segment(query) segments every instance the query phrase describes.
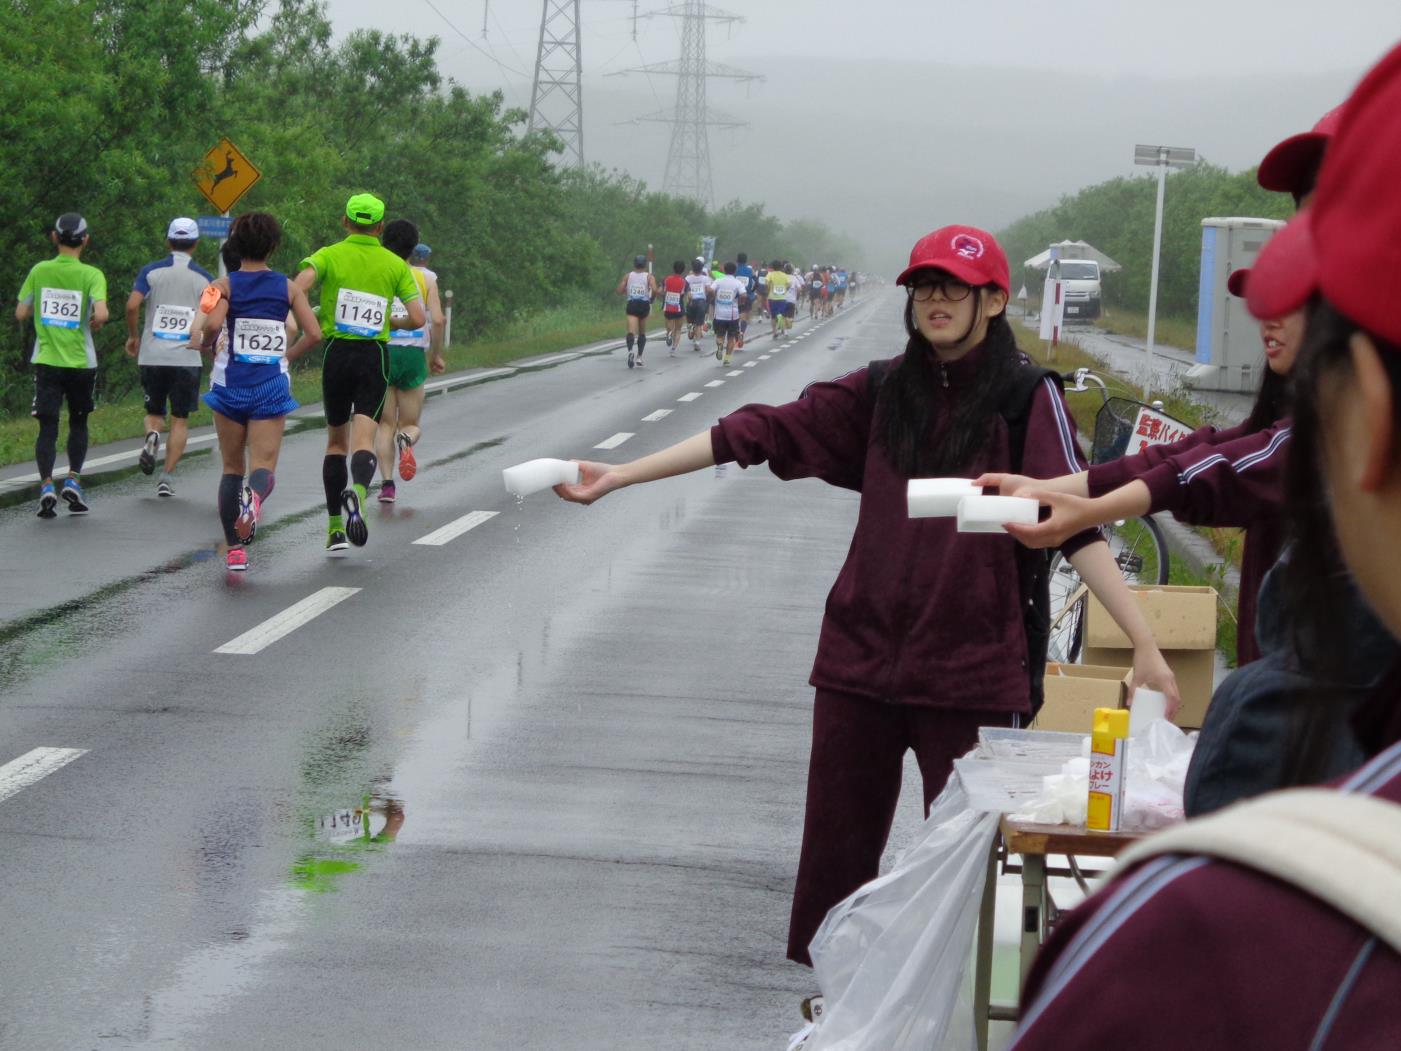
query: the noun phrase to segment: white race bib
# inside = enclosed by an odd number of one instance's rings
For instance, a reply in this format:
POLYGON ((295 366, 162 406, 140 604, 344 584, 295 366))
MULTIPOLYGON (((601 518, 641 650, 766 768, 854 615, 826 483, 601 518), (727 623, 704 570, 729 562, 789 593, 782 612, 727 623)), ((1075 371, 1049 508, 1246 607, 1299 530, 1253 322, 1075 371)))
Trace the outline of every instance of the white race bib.
POLYGON ((377 339, 383 334, 389 303, 385 297, 343 288, 338 295, 335 308, 335 328, 338 333, 377 339))
POLYGON ((187 342, 196 311, 192 308, 169 305, 161 305, 156 308, 153 315, 152 334, 155 339, 176 342, 187 342))
POLYGON ((247 318, 236 318, 234 322, 232 341, 230 349, 235 361, 250 364, 277 364, 285 358, 287 347, 286 323, 269 319, 247 318))
POLYGON ((735 290, 731 288, 726 288, 717 290, 716 297, 717 304, 724 305, 732 304, 735 300, 736 296, 735 290))
POLYGON ((665 293, 665 306, 673 308, 679 308, 681 303, 681 292, 669 291, 665 293))
POLYGON ((41 324, 46 326, 73 329, 79 328, 82 314, 82 293, 76 290, 43 288, 40 292, 40 303, 39 316, 41 324))

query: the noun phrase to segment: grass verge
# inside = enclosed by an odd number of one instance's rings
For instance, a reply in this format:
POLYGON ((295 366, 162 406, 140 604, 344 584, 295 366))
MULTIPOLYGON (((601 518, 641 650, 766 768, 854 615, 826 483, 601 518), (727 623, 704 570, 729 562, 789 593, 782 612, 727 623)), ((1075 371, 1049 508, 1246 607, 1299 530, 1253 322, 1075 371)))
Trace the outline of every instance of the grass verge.
MULTIPOLYGON (((1195 319, 1159 315, 1155 324, 1155 345, 1174 347, 1191 352, 1196 346, 1197 326, 1195 319)), ((1094 321, 1095 326, 1106 333, 1145 340, 1147 336, 1147 314, 1115 308, 1094 321)))
MULTIPOLYGON (((444 351, 449 371, 500 365, 505 362, 595 342, 613 336, 621 337, 623 330, 621 313, 590 305, 561 306, 504 329, 452 345, 444 351)), ((142 438, 144 410, 139 390, 108 402, 99 398, 99 405, 89 418, 89 440, 92 447, 142 438)), ((0 420, 0 465, 26 463, 33 458, 37 426, 27 415, 0 420)), ((292 367, 293 396, 304 405, 321 401, 320 355, 313 351, 292 367)), ((189 420, 191 428, 212 425, 212 412, 201 403, 189 420)), ((129 365, 134 375, 135 362, 129 365)))

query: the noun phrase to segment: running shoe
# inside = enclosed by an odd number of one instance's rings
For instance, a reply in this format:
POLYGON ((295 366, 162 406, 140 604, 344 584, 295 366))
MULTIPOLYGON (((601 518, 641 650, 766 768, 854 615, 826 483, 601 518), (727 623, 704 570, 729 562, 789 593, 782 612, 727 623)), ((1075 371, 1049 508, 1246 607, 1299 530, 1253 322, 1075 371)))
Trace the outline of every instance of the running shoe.
POLYGON ((67 503, 70 514, 75 515, 80 515, 89 513, 89 507, 84 499, 82 489, 77 479, 71 476, 65 480, 60 494, 63 500, 67 503))
POLYGON ((244 549, 240 547, 233 547, 228 550, 226 558, 226 567, 229 572, 243 572, 247 570, 248 566, 248 562, 246 553, 244 549))
POLYGON ((327 536, 326 549, 329 552, 338 552, 348 549, 349 543, 346 533, 340 529, 330 529, 327 536))
POLYGON ((634 368, 636 363, 635 352, 630 349, 627 356, 627 367, 630 369, 634 368))
POLYGON ((139 458, 139 468, 145 475, 150 475, 154 472, 155 460, 159 447, 159 433, 153 430, 147 432, 139 458))
POLYGON ((167 478, 162 478, 158 484, 156 491, 158 497, 167 498, 175 496, 173 486, 167 478))
POLYGON ((640 350, 637 355, 636 362, 636 367, 642 367, 644 363, 642 359, 643 357, 642 353, 640 350))
MULTIPOLYGON (((405 481, 410 481, 416 476, 417 470, 416 458, 413 452, 413 443, 404 432, 398 432, 395 437, 399 452, 398 465, 399 476, 405 481)), ((390 485, 391 503, 393 494, 393 484, 391 481, 390 485)))
POLYGON ((362 547, 368 542, 368 527, 361 513, 361 507, 359 495, 352 486, 344 490, 341 495, 342 505, 345 516, 345 536, 353 546, 362 547))
POLYGON ((378 502, 385 504, 393 504, 396 500, 396 487, 394 481, 387 480, 382 483, 378 496, 378 502))
POLYGON ((717 346, 715 352, 715 356, 717 361, 722 361, 724 356, 723 346, 717 346))
POLYGON ((724 367, 728 367, 732 365, 732 356, 727 355, 723 358, 722 365, 724 367))
POLYGON ((42 519, 51 519, 56 517, 56 507, 59 500, 53 483, 46 483, 41 489, 37 516, 42 519))
POLYGON ((735 350, 743 350, 745 343, 745 333, 741 332, 738 337, 735 350))
POLYGON ((235 533, 241 543, 247 545, 253 541, 260 517, 261 501, 259 495, 246 484, 242 491, 240 512, 235 521, 234 525, 235 533))

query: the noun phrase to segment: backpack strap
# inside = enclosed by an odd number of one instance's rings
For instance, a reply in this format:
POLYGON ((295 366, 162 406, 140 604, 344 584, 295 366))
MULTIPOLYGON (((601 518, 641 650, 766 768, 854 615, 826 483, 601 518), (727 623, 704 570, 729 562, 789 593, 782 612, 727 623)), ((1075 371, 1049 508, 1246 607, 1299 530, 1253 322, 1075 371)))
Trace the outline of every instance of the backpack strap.
POLYGON ((1170 829, 1134 845, 1120 855, 1117 869, 1165 854, 1207 855, 1274 877, 1311 895, 1364 927, 1401 954, 1401 805, 1368 795, 1313 788, 1278 791, 1170 829))

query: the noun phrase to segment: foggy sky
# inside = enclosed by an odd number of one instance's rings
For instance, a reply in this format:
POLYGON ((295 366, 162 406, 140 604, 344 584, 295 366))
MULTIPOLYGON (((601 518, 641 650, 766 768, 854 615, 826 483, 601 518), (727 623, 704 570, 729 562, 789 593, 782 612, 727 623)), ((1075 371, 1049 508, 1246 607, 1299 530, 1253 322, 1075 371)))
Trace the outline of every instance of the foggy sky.
MULTIPOLYGON (((1401 37, 1399 0, 1174 0, 1171 4, 1123 0, 1054 4, 1012 0, 984 5, 942 0, 869 0, 810 3, 727 4, 745 24, 711 26, 708 58, 766 75, 762 84, 711 83, 711 105, 749 120, 750 128, 710 133, 716 197, 761 202, 780 218, 822 218, 868 245, 872 265, 891 268, 920 234, 949 221, 995 228, 1084 186, 1133 171, 1135 142, 1193 146, 1209 160, 1236 170, 1253 165, 1276 140, 1306 128, 1343 98, 1370 64, 1401 37)), ((678 57, 679 22, 661 17, 639 19, 634 42, 631 0, 584 0, 585 150, 589 161, 623 169, 661 189, 669 138, 667 125, 622 123, 673 105, 675 78, 603 74, 678 57)), ((329 0, 338 34, 362 27, 441 38, 440 68, 473 91, 502 90, 511 105, 528 106, 541 6, 538 0, 433 0, 441 15, 424 0, 329 0)), ((639 1, 643 13, 666 5, 639 1)))

